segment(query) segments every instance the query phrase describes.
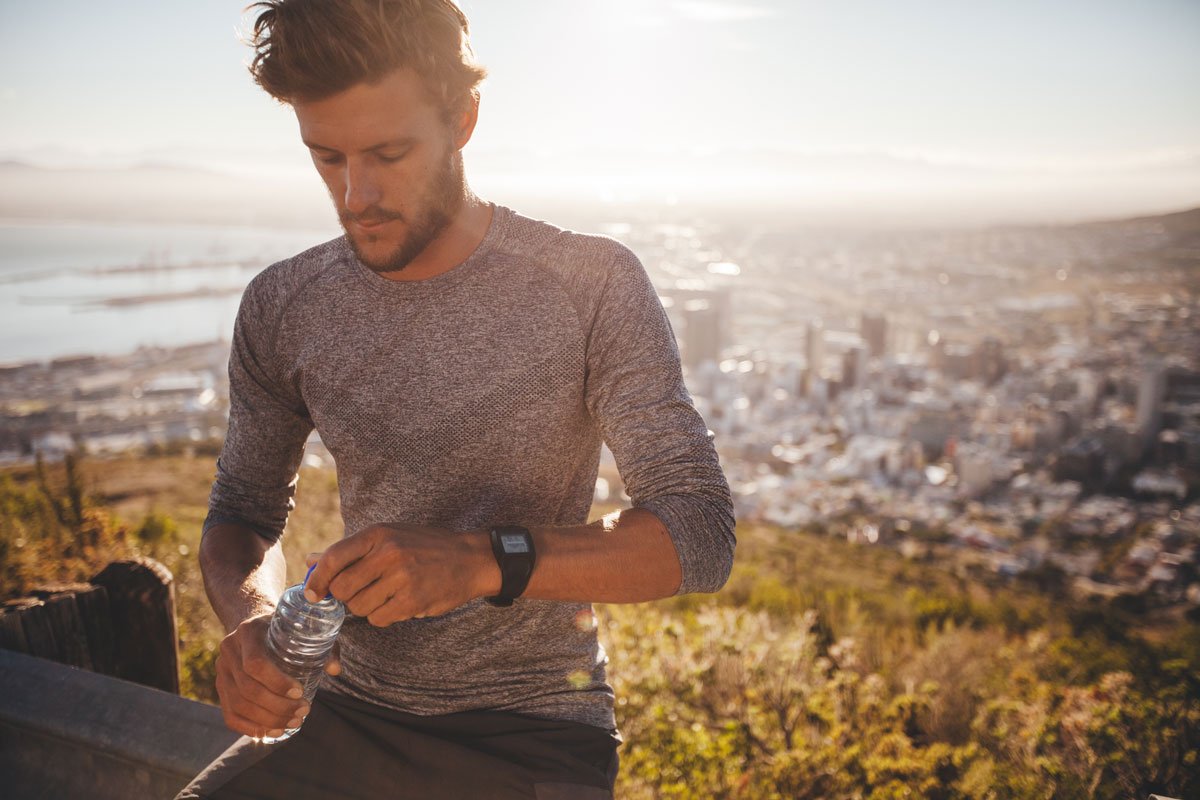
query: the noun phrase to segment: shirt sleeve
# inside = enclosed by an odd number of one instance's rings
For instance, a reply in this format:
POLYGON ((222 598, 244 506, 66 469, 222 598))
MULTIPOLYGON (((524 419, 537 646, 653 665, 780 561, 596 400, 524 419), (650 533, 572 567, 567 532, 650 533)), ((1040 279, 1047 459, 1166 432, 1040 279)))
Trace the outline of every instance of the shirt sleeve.
POLYGON ((725 584, 732 568, 736 540, 732 497, 709 431, 684 384, 677 342, 663 306, 641 262, 627 247, 620 245, 599 301, 588 342, 586 391, 587 405, 613 455, 633 505, 653 512, 666 527, 679 557, 683 579, 676 593, 715 592, 725 584))
POLYGON ((273 543, 280 538, 294 504, 294 495, 305 443, 314 426, 297 389, 278 378, 280 367, 273 350, 278 318, 259 297, 263 293, 256 279, 244 291, 235 323, 228 366, 230 405, 228 430, 218 461, 203 531, 220 522, 239 522, 273 543))

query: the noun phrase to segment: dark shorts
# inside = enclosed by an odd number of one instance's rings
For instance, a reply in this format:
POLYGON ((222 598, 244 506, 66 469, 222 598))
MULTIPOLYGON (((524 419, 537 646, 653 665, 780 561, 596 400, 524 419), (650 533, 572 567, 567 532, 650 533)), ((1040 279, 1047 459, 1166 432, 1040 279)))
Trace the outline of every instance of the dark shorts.
POLYGON ((317 693, 308 716, 299 732, 283 742, 265 746, 243 735, 178 794, 176 800, 236 800, 356 798, 375 800, 485 798, 499 800, 610 800, 618 766, 619 733, 579 723, 540 719, 506 712, 472 712, 426 717, 396 711, 322 689, 317 693))

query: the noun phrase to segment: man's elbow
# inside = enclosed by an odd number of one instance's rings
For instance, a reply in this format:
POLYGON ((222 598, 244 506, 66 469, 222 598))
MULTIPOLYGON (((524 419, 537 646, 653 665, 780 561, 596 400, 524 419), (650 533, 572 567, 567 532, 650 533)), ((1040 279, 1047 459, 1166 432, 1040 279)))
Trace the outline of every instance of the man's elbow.
POLYGON ((224 565, 232 561, 245 568, 253 568, 267 560, 273 551, 282 552, 280 536, 248 521, 227 515, 210 514, 203 526, 198 555, 202 574, 215 563, 224 565))
POLYGON ((736 545, 735 521, 731 505, 720 515, 721 519, 715 524, 710 520, 708 525, 704 526, 702 535, 696 536, 695 551, 690 558, 681 561, 683 577, 676 595, 695 593, 716 593, 724 587, 730 578, 734 562, 736 545))
POLYGON ((732 503, 727 493, 723 496, 719 493, 683 493, 659 495, 636 504, 655 514, 666 529, 675 548, 682 576, 675 595, 718 592, 725 584, 731 573, 736 542, 732 503))
POLYGON ((677 594, 696 593, 716 593, 724 587, 730 578, 734 561, 734 542, 722 538, 707 568, 691 576, 685 573, 677 594))

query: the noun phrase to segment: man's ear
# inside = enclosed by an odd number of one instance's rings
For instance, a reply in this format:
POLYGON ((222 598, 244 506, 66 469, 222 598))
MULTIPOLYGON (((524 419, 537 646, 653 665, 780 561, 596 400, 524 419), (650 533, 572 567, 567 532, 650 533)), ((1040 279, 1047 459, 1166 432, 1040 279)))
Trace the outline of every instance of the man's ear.
POLYGON ((478 119, 478 115, 480 99, 478 95, 472 94, 462 108, 455 113, 451 127, 456 148, 460 150, 470 141, 478 119))

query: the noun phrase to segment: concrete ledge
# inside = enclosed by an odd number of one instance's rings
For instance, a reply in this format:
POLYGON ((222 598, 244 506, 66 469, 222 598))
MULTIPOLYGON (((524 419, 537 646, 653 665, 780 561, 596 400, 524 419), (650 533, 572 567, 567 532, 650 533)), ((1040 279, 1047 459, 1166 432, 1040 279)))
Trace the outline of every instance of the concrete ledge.
POLYGON ((91 799, 170 798, 239 736, 226 728, 218 708, 151 688, 15 652, 0 650, 0 771, 4 797, 13 800, 87 798, 91 799))

